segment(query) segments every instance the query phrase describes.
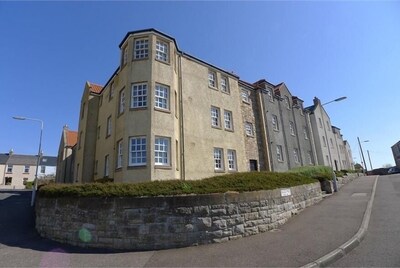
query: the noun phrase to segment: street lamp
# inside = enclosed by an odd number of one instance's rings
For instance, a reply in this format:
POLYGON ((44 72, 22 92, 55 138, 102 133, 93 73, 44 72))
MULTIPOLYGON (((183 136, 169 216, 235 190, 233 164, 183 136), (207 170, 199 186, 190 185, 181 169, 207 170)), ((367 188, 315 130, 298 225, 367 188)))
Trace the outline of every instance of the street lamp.
MULTIPOLYGON (((369 172, 367 170, 367 164, 366 164, 364 156, 363 151, 359 137, 357 137, 359 145, 361 152, 362 158, 364 163, 365 173, 369 172)), ((366 141, 362 141, 365 142, 369 142, 369 140, 364 140, 366 141)))
POLYGON ((40 136, 38 153, 37 158, 36 170, 35 175, 35 181, 33 186, 31 202, 31 206, 33 206, 35 202, 35 198, 37 189, 38 179, 38 170, 40 162, 41 152, 42 135, 43 131, 43 121, 39 119, 31 118, 19 116, 13 116, 12 118, 16 120, 27 120, 36 121, 41 123, 40 136))
MULTIPOLYGON (((338 191, 336 179, 336 175, 334 171, 334 167, 332 159, 332 157, 329 144, 328 142, 328 138, 326 128, 324 123, 322 123, 325 134, 327 144, 328 152, 332 168, 333 182, 334 193, 338 191)), ((327 102, 321 105, 324 106, 333 102, 338 102, 347 99, 347 97, 345 96, 341 96, 343 97, 340 97, 331 101, 327 102)))
POLYGON ((337 102, 341 101, 345 99, 347 99, 347 97, 345 96, 338 98, 334 100, 327 102, 321 105, 323 106, 333 102, 337 102))

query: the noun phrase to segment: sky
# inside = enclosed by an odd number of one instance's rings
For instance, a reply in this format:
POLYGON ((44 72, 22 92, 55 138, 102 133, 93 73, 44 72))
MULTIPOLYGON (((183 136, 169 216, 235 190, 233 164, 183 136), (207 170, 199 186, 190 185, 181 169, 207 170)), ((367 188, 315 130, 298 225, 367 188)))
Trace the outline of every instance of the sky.
POLYGON ((18 154, 37 154, 40 130, 40 122, 13 120, 13 115, 41 119, 44 123, 42 151, 46 155, 57 156, 63 125, 77 131, 81 98, 86 80, 104 85, 118 67, 120 56, 119 45, 127 32, 143 29, 154 28, 176 39, 179 49, 213 65, 236 74, 243 80, 252 83, 263 78, 274 84, 284 82, 292 94, 304 100, 304 106, 313 105, 313 97, 318 97, 322 103, 344 96, 346 100, 325 105, 333 125, 341 129, 343 136, 351 145, 354 161, 361 162, 357 137, 362 141, 362 147, 369 170, 368 149, 373 168, 394 164, 391 146, 400 140, 399 108, 400 92, 400 1, 205 1, 201 2, 185 1, 140 2, 136 1, 76 1, 0 2, 0 153, 5 153, 12 149, 18 154))

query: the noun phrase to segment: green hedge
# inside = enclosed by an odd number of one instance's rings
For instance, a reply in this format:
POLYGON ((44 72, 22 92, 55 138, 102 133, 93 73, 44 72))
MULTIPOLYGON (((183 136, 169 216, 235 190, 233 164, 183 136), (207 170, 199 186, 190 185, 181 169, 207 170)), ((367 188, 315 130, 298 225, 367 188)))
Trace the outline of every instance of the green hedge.
POLYGON ((304 167, 300 167, 292 169, 288 172, 291 172, 303 175, 310 178, 316 179, 320 181, 328 180, 332 180, 333 178, 333 171, 331 167, 323 166, 302 166, 304 167))
POLYGON ((270 190, 280 188, 290 187, 317 182, 316 180, 301 174, 292 173, 259 172, 248 172, 246 173, 238 173, 213 177, 201 180, 185 181, 176 180, 158 181, 138 183, 96 183, 67 185, 63 184, 50 184, 40 188, 38 195, 42 197, 58 197, 62 196, 79 197, 108 197, 129 196, 133 197, 148 196, 166 196, 188 194, 197 194, 224 193, 230 191, 244 192, 262 190, 270 190))

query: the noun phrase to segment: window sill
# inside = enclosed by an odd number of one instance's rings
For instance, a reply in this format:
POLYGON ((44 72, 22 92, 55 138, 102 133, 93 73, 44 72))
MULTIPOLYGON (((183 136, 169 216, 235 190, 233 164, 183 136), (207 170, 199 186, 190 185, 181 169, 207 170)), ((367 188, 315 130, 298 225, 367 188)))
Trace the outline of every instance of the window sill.
POLYGON ((171 65, 169 60, 165 61, 155 58, 155 61, 159 62, 163 64, 171 66, 169 65, 171 65))
POLYGON ((225 127, 225 131, 230 132, 234 132, 234 129, 226 129, 225 127))
POLYGON ((139 58, 133 58, 132 61, 144 61, 149 59, 148 55, 147 57, 139 58))
POLYGON ((122 167, 117 167, 115 170, 115 172, 121 172, 122 171, 122 167))
POLYGON ((230 91, 225 91, 221 90, 222 93, 228 95, 230 95, 230 91))
POLYGON ((246 134, 246 137, 253 138, 254 138, 254 135, 252 135, 246 134))
POLYGON ((154 165, 154 169, 159 169, 168 170, 172 170, 172 168, 169 164, 168 166, 166 165, 154 165))
POLYGON ((273 129, 273 131, 278 132, 279 132, 279 129, 273 129))
POLYGON ((134 111, 147 110, 147 106, 145 107, 130 107, 129 109, 130 111, 134 111))
POLYGON ((124 111, 120 113, 118 113, 117 118, 120 118, 123 114, 124 116, 124 111))
POLYGON ((208 85, 209 88, 216 91, 219 91, 217 87, 214 87, 210 85, 208 85))
POLYGON ((248 101, 242 100, 242 103, 244 103, 248 105, 250 105, 250 102, 248 101))
POLYGON ((215 129, 217 129, 221 130, 223 129, 219 126, 212 126, 214 125, 210 126, 215 129))
POLYGON ((214 170, 215 173, 225 173, 225 170, 214 170))
POLYGON ((164 113, 171 114, 171 111, 166 109, 155 107, 154 110, 160 112, 164 113))
POLYGON ((130 170, 142 169, 147 168, 147 164, 143 164, 145 165, 132 166, 128 166, 127 169, 130 170))

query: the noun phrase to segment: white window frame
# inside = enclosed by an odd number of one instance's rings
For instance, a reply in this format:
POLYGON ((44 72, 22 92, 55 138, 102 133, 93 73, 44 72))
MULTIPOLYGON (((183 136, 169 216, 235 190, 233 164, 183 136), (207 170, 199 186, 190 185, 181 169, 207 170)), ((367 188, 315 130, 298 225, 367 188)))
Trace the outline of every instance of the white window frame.
POLYGON ((148 87, 147 83, 134 83, 136 84, 132 84, 131 93, 131 103, 130 108, 146 108, 147 106, 148 87))
POLYGON ((274 102, 272 91, 272 90, 273 89, 270 88, 266 89, 268 97, 269 97, 269 101, 272 102, 274 102))
POLYGON ((123 89, 120 91, 119 102, 119 107, 118 111, 120 115, 121 114, 124 113, 125 109, 125 89, 123 89))
POLYGON ((171 166, 170 158, 171 152, 171 145, 170 138, 167 137, 155 136, 154 149, 154 162, 155 166, 171 166))
POLYGON ((160 40, 157 40, 156 43, 156 59, 161 61, 164 62, 169 62, 169 56, 168 58, 169 48, 168 43, 164 42, 160 40))
POLYGON ((228 169, 230 171, 237 171, 237 164, 236 151, 231 149, 228 149, 227 152, 228 169))
POLYGON ((105 155, 104 166, 104 177, 109 177, 110 174, 109 170, 110 172, 109 167, 109 155, 107 155, 109 154, 105 155))
POLYGON ((228 94, 230 93, 229 82, 229 81, 228 77, 224 76, 221 76, 221 77, 220 81, 221 91, 228 94))
POLYGON ((211 126, 216 128, 220 128, 221 127, 220 116, 221 118, 220 108, 213 106, 212 105, 210 110, 211 114, 211 126))
POLYGON ((138 60, 143 59, 145 59, 149 57, 149 39, 147 38, 142 38, 138 39, 135 39, 134 44, 134 59, 138 60))
POLYGON ((170 107, 169 100, 170 93, 169 95, 170 90, 168 86, 163 85, 159 84, 156 84, 155 87, 155 91, 154 95, 155 99, 155 103, 154 104, 156 108, 169 111, 170 107))
POLYGON ((308 132, 306 127, 304 127, 303 130, 304 135, 304 139, 306 140, 310 139, 308 137, 308 132))
POLYGON ((117 146, 117 157, 116 168, 119 169, 117 168, 122 168, 123 162, 123 140, 119 140, 121 141, 118 141, 117 146))
POLYGON ((291 120, 289 123, 290 133, 292 136, 295 136, 295 129, 294 124, 291 120))
POLYGON ((290 100, 288 96, 285 96, 284 99, 287 110, 288 109, 289 111, 291 106, 290 105, 290 100))
POLYGON ((217 171, 224 171, 224 164, 223 149, 221 148, 214 148, 214 170, 217 171))
POLYGON ((13 165, 7 165, 7 172, 5 173, 12 173, 13 171, 13 165))
POLYGON ((309 164, 312 165, 313 163, 312 159, 312 155, 311 151, 308 151, 307 157, 308 155, 309 164))
POLYGON ((208 83, 209 87, 211 87, 215 89, 216 87, 217 89, 217 75, 215 71, 213 71, 209 70, 208 73, 208 83))
POLYGON ((246 103, 250 103, 250 94, 249 90, 242 88, 241 91, 241 97, 242 101, 246 103))
POLYGON ((293 151, 294 156, 294 160, 296 164, 300 163, 299 155, 299 151, 296 147, 293 151))
POLYGON ((253 124, 250 122, 245 122, 245 127, 246 135, 249 136, 253 137, 254 135, 254 131, 253 124))
POLYGON ((123 49, 122 61, 122 65, 123 67, 126 63, 127 65, 128 59, 128 45, 126 45, 123 49))
POLYGON ((277 115, 272 114, 272 120, 273 130, 278 131, 279 131, 279 124, 277 115))
POLYGON ((110 83, 109 94, 109 100, 111 100, 113 98, 115 89, 114 82, 112 82, 110 83))
POLYGON ((106 133, 106 137, 107 137, 111 136, 112 130, 112 116, 110 115, 107 119, 107 124, 106 133))
POLYGON ((29 173, 30 169, 30 166, 29 165, 25 165, 24 168, 24 173, 29 173))
POLYGON ((147 163, 147 138, 144 136, 137 136, 133 137, 129 137, 129 166, 145 166, 147 163), (132 143, 135 142, 135 144, 132 143))
POLYGON ((327 147, 327 142, 325 136, 322 136, 323 142, 323 146, 326 147, 327 147))
POLYGON ((224 110, 224 126, 226 130, 233 130, 233 116, 232 112, 228 110, 224 110))
POLYGON ((283 150, 282 145, 276 145, 277 160, 280 162, 283 162, 284 160, 283 154, 283 150))

